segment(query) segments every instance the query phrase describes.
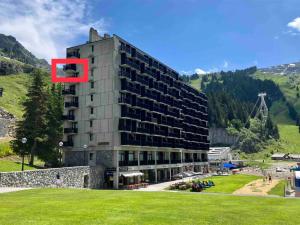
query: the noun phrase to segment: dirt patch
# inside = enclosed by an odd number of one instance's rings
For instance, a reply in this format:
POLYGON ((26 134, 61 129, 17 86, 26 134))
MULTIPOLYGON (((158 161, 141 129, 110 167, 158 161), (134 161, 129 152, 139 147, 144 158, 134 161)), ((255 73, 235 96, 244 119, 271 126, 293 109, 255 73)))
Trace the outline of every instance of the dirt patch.
POLYGON ((235 191, 233 194, 237 194, 241 195, 245 194, 246 195, 257 195, 264 196, 268 195, 268 192, 279 183, 280 180, 278 179, 273 179, 272 182, 266 181, 265 181, 262 179, 257 179, 259 180, 255 180, 247 184, 243 187, 235 191))

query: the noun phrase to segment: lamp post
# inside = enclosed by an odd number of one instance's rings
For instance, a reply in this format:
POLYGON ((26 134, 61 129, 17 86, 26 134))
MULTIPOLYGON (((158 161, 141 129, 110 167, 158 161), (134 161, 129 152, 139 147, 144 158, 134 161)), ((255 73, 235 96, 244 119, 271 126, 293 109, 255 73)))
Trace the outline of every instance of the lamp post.
MULTIPOLYGON (((25 153, 24 149, 21 151, 22 155, 22 169, 20 170, 24 171, 24 157, 25 153)), ((22 138, 21 142, 25 145, 27 141, 27 138, 25 137, 23 138, 22 138)))
POLYGON ((85 165, 86 157, 86 150, 88 146, 85 144, 83 145, 84 151, 84 163, 85 165))
POLYGON ((62 164, 62 154, 61 147, 63 147, 63 143, 61 140, 59 143, 59 155, 60 159, 59 157, 60 163, 60 167, 62 164))

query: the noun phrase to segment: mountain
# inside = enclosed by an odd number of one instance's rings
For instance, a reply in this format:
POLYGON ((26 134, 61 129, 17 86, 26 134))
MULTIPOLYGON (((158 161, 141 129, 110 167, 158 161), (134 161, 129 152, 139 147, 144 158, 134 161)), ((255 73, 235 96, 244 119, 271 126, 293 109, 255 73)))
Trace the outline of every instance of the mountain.
POLYGON ((300 62, 294 62, 296 63, 282 64, 278 65, 269 67, 270 68, 262 68, 258 70, 262 72, 263 73, 270 73, 276 75, 289 75, 300 74, 300 62))
POLYGON ((49 68, 49 66, 48 62, 44 59, 39 59, 35 56, 29 51, 20 43, 17 41, 15 37, 8 35, 0 34, 0 56, 4 57, 7 59, 13 59, 25 64, 27 64, 36 67, 49 68))

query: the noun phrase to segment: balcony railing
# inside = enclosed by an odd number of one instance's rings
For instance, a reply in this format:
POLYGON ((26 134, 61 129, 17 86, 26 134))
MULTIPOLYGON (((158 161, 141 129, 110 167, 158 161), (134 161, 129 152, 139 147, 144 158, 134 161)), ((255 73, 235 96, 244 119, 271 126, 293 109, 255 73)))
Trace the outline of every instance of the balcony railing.
POLYGON ((66 64, 68 65, 64 65, 63 68, 64 71, 71 70, 75 70, 76 72, 76 67, 77 69, 76 64, 66 64))
POLYGON ((71 107, 78 107, 79 105, 79 103, 77 102, 65 102, 65 106, 66 108, 71 107))
POLYGON ((64 128, 64 133, 68 133, 69 134, 74 133, 78 133, 78 128, 64 128))
POLYGON ((171 158, 171 163, 173 164, 177 164, 182 162, 181 161, 180 159, 174 159, 172 160, 171 158))
POLYGON ((62 89, 62 94, 65 95, 75 95, 75 90, 73 89, 64 89, 63 91, 62 89))
POLYGON ((62 118, 64 120, 75 120, 75 116, 73 115, 63 115, 62 118))
POLYGON ((74 146, 73 141, 65 141, 67 142, 63 142, 63 146, 66 147, 73 147, 74 146))
POLYGON ((169 160, 157 160, 157 164, 169 164, 169 160))
POLYGON ((119 161, 119 166, 137 166, 138 165, 138 161, 136 160, 132 160, 134 161, 119 161))

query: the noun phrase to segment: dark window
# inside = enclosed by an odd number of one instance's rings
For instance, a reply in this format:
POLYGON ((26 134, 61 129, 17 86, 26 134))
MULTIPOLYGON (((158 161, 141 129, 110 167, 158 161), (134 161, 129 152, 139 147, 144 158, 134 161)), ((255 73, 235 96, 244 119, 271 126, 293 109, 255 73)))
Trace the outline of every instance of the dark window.
POLYGON ((91 119, 90 123, 90 127, 93 127, 93 121, 91 119))
POLYGON ((91 107, 90 110, 90 114, 94 114, 94 108, 91 107))
POLYGON ((93 89, 94 87, 94 81, 91 81, 90 84, 90 88, 93 89))
POLYGON ((94 64, 94 57, 91 58, 91 63, 94 64))
POLYGON ((92 141, 93 139, 93 134, 89 134, 89 140, 92 141))
POLYGON ((93 99, 93 95, 90 95, 90 100, 93 101, 94 97, 93 99))
POLYGON ((91 48, 92 52, 94 52, 94 45, 92 45, 91 48))
POLYGON ((89 155, 89 159, 92 160, 93 160, 93 155, 95 154, 91 153, 89 155))

